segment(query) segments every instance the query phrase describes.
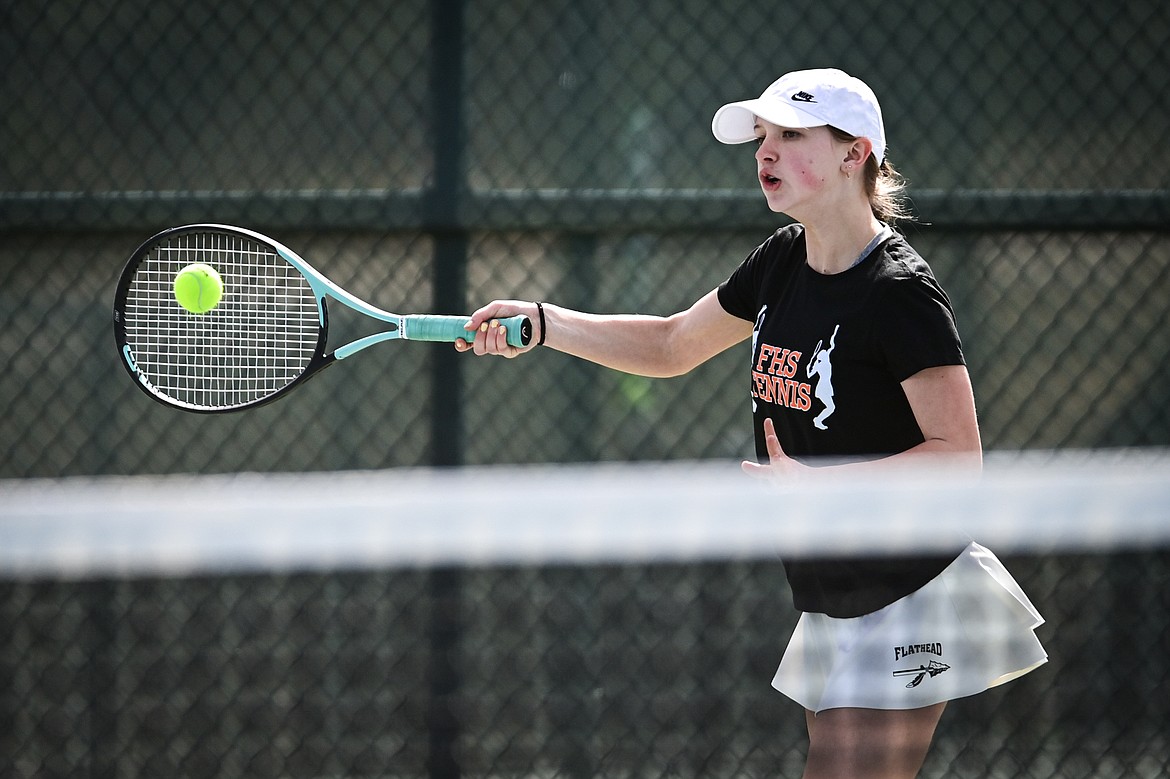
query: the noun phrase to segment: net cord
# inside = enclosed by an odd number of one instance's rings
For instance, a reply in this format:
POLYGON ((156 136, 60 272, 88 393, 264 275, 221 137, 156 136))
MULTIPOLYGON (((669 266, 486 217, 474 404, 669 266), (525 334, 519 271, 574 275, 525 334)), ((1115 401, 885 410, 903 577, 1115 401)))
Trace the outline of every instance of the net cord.
POLYGON ((1170 454, 1159 452, 1121 458, 1049 456, 1041 463, 1017 456, 989 459, 980 479, 942 469, 899 471, 868 479, 813 478, 785 487, 750 479, 732 462, 408 469, 372 472, 85 478, 0 482, 0 578, 72 578, 380 567, 580 564, 775 558, 779 556, 889 554, 949 549, 972 538, 1002 553, 1129 549, 1163 545, 1170 541, 1170 454))

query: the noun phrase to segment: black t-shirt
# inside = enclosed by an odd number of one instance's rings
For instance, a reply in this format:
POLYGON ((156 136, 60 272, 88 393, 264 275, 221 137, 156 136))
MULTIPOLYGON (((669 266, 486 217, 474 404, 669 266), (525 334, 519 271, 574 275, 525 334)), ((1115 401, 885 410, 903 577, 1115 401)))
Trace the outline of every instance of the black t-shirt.
MULTIPOLYGON (((769 460, 763 433, 763 419, 771 418, 786 454, 813 465, 831 461, 876 459, 910 449, 924 440, 900 383, 924 368, 965 364, 951 304, 926 262, 900 235, 893 234, 860 263, 840 274, 820 274, 807 265, 804 227, 796 224, 780 229, 754 251, 718 289, 719 301, 728 313, 754 323, 750 385, 757 456, 762 463, 769 460)), ((796 609, 852 618, 875 611, 920 588, 944 569, 961 550, 950 555, 907 558, 784 559, 796 609)))

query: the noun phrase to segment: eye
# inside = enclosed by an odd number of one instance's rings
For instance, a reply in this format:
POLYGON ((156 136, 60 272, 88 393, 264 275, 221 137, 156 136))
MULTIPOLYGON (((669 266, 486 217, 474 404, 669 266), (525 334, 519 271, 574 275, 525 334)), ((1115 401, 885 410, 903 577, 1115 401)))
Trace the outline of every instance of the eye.
POLYGON ((763 136, 758 136, 754 138, 753 143, 758 147, 762 145, 765 139, 763 136))
POLYGON ((795 139, 801 137, 801 133, 796 130, 784 130, 782 133, 782 137, 785 139, 795 139))

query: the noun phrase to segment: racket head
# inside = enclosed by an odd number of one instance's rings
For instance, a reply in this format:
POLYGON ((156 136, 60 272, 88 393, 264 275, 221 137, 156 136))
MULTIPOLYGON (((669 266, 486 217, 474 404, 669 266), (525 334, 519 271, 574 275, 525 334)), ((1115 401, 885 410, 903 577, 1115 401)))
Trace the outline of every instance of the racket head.
POLYGON ((329 319, 324 297, 316 293, 303 274, 280 254, 290 250, 258 233, 226 225, 198 224, 167 229, 149 238, 132 253, 120 277, 114 297, 114 333, 120 360, 138 387, 154 400, 174 408, 201 413, 229 412, 270 403, 335 360, 324 353, 329 319), (182 307, 173 296, 173 281, 179 270, 192 263, 206 263, 218 271, 225 287, 220 304, 205 314, 193 314, 182 307))

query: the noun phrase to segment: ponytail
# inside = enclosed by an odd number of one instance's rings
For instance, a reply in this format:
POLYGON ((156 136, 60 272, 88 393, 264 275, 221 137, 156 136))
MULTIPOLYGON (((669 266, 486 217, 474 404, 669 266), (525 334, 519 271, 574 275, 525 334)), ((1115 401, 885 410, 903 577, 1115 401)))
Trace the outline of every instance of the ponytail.
POLYGON ((865 186, 870 205, 875 217, 881 222, 892 225, 899 221, 911 221, 915 218, 908 205, 905 180, 887 158, 879 165, 871 155, 865 166, 865 186))

